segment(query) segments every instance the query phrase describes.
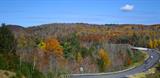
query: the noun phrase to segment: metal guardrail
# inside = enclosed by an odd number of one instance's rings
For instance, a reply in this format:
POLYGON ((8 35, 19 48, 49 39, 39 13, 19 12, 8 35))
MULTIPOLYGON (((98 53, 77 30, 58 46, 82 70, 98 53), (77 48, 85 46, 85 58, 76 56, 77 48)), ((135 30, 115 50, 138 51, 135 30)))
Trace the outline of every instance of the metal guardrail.
POLYGON ((71 75, 69 74, 64 74, 59 76, 61 77, 59 78, 71 78, 71 75))

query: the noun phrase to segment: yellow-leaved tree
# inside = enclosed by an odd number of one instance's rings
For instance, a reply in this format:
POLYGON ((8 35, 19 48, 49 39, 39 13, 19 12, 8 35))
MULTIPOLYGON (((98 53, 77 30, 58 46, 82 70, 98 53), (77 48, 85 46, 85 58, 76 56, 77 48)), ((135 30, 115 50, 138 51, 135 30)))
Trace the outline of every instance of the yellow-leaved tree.
POLYGON ((154 45, 152 40, 150 38, 149 42, 149 46, 150 48, 154 48, 153 45, 154 45))
POLYGON ((159 39, 155 39, 151 40, 151 38, 149 42, 149 47, 152 48, 158 48, 156 47, 160 46, 160 40, 159 39))
POLYGON ((156 39, 153 40, 154 44, 154 48, 156 48, 158 45, 158 40, 156 39))
POLYGON ((77 62, 80 63, 81 63, 83 59, 81 54, 82 53, 78 52, 77 57, 77 62))
POLYGON ((44 50, 46 46, 45 42, 41 40, 39 44, 38 43, 38 47, 44 50))
POLYGON ((108 53, 103 49, 100 49, 98 53, 99 58, 100 58, 98 62, 99 67, 100 71, 103 71, 101 72, 105 71, 107 67, 111 65, 111 61, 110 61, 108 53))

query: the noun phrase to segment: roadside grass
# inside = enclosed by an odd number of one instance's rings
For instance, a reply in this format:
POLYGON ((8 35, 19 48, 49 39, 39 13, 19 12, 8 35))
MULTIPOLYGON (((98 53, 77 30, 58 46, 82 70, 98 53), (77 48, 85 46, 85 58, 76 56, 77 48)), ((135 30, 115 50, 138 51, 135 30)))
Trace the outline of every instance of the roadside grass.
POLYGON ((154 67, 155 71, 151 73, 147 74, 146 73, 146 78, 160 78, 160 63, 159 63, 155 66, 154 67))
POLYGON ((156 71, 156 69, 154 68, 149 69, 148 71, 136 74, 128 76, 130 77, 128 78, 160 78, 158 77, 147 77, 147 75, 150 75, 155 73, 156 71))
POLYGON ((128 77, 130 78, 146 78, 146 77, 145 73, 141 73, 137 74, 134 75, 128 77))
POLYGON ((149 57, 149 56, 146 52, 142 51, 138 51, 142 53, 141 55, 143 55, 143 59, 142 60, 138 60, 138 61, 133 63, 133 64, 128 66, 127 68, 133 68, 139 66, 144 63, 144 61, 148 59, 149 57))

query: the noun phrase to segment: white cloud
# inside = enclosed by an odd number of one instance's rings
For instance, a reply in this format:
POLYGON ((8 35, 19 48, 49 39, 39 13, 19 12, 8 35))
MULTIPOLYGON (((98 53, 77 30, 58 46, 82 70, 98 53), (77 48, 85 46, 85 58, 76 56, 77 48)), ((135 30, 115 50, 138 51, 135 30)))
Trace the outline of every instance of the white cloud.
POLYGON ((134 9, 134 5, 127 4, 120 8, 122 11, 128 11, 126 12, 131 11, 134 9))

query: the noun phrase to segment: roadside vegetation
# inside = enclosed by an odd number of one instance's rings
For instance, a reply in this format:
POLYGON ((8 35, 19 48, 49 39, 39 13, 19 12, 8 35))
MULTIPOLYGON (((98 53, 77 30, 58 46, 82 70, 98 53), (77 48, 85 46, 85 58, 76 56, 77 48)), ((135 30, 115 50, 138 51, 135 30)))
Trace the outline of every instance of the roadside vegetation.
POLYGON ((160 63, 155 66, 155 70, 154 73, 148 74, 147 73, 146 78, 160 78, 160 63))
POLYGON ((160 64, 157 64, 157 65, 145 72, 136 74, 134 75, 129 76, 129 78, 160 78, 160 64))

